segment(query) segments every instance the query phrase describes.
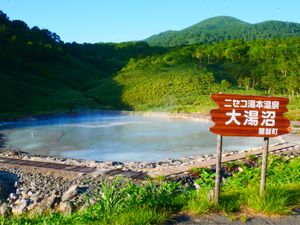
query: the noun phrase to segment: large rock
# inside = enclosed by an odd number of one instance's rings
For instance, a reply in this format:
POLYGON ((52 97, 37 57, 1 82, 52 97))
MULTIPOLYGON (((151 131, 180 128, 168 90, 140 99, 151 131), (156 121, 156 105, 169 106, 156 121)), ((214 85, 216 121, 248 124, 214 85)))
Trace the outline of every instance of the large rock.
POLYGON ((74 185, 70 187, 62 196, 62 201, 65 201, 73 199, 73 198, 79 194, 86 192, 88 189, 88 185, 74 185))
POLYGON ((64 213, 67 214, 71 214, 74 210, 74 205, 68 200, 61 202, 59 206, 59 210, 64 213))
POLYGON ((54 208, 59 204, 61 200, 61 196, 60 195, 57 191, 53 191, 51 195, 48 198, 47 197, 45 202, 49 207, 54 208))
MULTIPOLYGON (((35 205, 30 206, 30 210, 35 213, 40 214, 44 212, 48 209, 54 209, 58 206, 61 201, 61 197, 57 191, 53 191, 50 196, 49 196, 42 200, 38 203, 36 205, 35 201, 33 204, 35 205)), ((38 196, 37 198, 39 198, 38 196)))
POLYGON ((20 199, 16 201, 12 206, 12 213, 15 215, 19 215, 27 211, 27 207, 30 203, 30 200, 28 199, 20 199))

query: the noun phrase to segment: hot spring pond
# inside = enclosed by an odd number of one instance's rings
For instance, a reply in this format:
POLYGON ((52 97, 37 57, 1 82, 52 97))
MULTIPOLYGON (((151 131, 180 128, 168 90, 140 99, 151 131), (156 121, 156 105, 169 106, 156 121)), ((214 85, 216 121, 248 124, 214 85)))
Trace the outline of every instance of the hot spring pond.
MULTIPOLYGON (((134 116, 91 114, 84 114, 79 116, 57 117, 27 120, 12 122, 0 123, 1 130, 8 133, 8 146, 35 154, 70 157, 71 158, 95 160, 134 161, 155 161, 170 158, 178 158, 185 156, 215 153, 216 149, 216 135, 209 133, 209 128, 212 124, 208 122, 203 122, 184 120, 174 120, 163 118, 154 117, 134 116)), ((263 144, 263 138, 225 137, 223 140, 224 145, 222 150, 244 150, 249 148, 258 147, 263 144)))

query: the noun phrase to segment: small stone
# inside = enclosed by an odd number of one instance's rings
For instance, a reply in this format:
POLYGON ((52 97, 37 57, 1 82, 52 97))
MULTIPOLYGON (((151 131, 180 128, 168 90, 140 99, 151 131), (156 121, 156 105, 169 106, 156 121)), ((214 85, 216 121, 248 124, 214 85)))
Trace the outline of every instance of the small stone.
POLYGON ((10 193, 9 195, 9 199, 10 198, 12 199, 17 198, 17 194, 13 193, 10 193))
POLYGON ((114 168, 119 169, 123 169, 124 166, 122 165, 118 165, 114 168))
POLYGON ((16 191, 16 193, 18 196, 21 192, 20 188, 17 188, 16 191))
POLYGON ((0 213, 3 217, 7 217, 7 216, 11 215, 12 211, 12 209, 7 203, 3 203, 0 208, 0 213))
POLYGON ((194 186, 196 190, 202 189, 201 188, 201 186, 199 184, 195 183, 194 182, 194 186))
POLYGON ((124 165, 124 163, 116 161, 114 161, 113 163, 112 161, 112 166, 115 166, 124 165))
POLYGON ((19 197, 20 196, 15 193, 10 193, 9 196, 10 199, 15 200, 19 198, 19 197))
POLYGON ((94 161, 92 161, 88 163, 88 167, 97 167, 97 163, 94 161))
POLYGON ((18 187, 20 184, 17 180, 16 182, 15 180, 14 187, 18 187))
POLYGON ((27 196, 27 195, 29 191, 29 189, 25 188, 21 190, 21 195, 23 196, 27 196))

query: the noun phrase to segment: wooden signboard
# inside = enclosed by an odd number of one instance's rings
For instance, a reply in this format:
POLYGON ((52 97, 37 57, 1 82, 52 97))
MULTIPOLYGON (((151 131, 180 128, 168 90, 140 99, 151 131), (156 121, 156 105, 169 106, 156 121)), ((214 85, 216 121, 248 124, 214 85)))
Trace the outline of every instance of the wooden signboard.
POLYGON ((216 124, 210 128, 210 132, 224 136, 242 136, 265 137, 274 137, 280 135, 285 134, 290 132, 290 123, 288 119, 284 118, 283 113, 288 111, 286 106, 288 103, 288 98, 278 97, 254 96, 227 94, 212 94, 211 98, 218 104, 219 108, 211 110, 212 121, 216 124))
POLYGON ((218 204, 220 192, 221 172, 221 166, 222 146, 223 136, 241 136, 264 137, 264 146, 262 160, 262 165, 260 189, 260 195, 262 196, 265 191, 268 149, 269 145, 269 137, 274 137, 280 135, 289 133, 291 129, 289 119, 284 118, 283 114, 288 111, 286 105, 289 103, 288 98, 259 96, 240 95, 228 94, 212 94, 211 99, 217 103, 219 108, 211 110, 211 116, 214 126, 210 128, 210 131, 218 135, 217 141, 217 145, 215 189, 215 204, 218 204))

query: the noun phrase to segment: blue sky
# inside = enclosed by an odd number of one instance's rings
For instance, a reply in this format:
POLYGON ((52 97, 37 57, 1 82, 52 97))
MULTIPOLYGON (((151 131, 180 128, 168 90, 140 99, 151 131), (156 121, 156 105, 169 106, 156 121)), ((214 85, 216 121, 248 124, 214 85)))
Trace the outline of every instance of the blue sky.
POLYGON ((63 41, 68 42, 75 41, 79 43, 88 42, 88 43, 103 42, 117 42, 137 40, 141 40, 155 34, 168 30, 179 30, 211 17, 223 15, 232 16, 247 22, 254 23, 261 22, 267 20, 280 20, 300 23, 300 0, 0 0, 0 10, 4 11, 11 19, 17 19, 22 20, 27 23, 30 27, 35 26, 42 28, 46 28, 53 32, 57 33, 63 41))

